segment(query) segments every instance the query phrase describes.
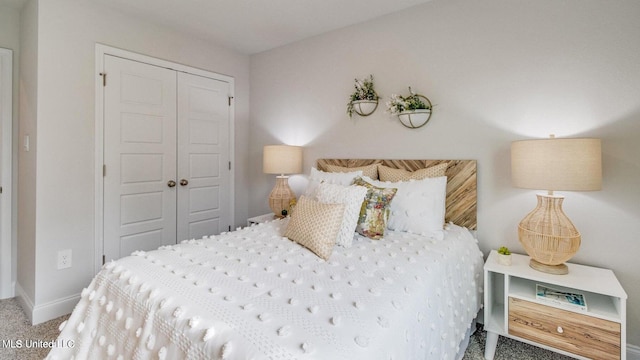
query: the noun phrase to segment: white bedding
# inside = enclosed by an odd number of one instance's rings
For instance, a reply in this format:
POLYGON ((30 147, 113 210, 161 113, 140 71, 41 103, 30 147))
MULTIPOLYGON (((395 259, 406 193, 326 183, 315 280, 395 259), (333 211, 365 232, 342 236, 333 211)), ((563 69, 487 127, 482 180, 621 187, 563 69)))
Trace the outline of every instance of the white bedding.
POLYGON ((467 229, 447 224, 444 239, 390 231, 381 241, 356 236, 351 248, 336 247, 329 261, 325 262, 306 249, 282 236, 288 219, 256 225, 237 231, 134 255, 107 264, 86 289, 59 337, 66 344, 73 340, 74 348, 53 348, 48 359, 398 359, 455 359, 460 342, 479 309, 483 258, 476 241, 467 229))

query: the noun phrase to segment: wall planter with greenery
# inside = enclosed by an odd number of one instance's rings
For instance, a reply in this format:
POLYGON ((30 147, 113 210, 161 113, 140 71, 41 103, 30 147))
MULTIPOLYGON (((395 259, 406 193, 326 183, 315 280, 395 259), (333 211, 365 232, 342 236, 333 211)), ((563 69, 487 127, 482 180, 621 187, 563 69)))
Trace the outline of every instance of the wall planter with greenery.
POLYGON ((373 76, 369 74, 369 77, 364 79, 355 79, 354 90, 350 97, 350 101, 347 105, 347 113, 351 118, 354 112, 361 116, 369 116, 377 109, 379 98, 378 94, 374 91, 374 83, 373 76))
POLYGON ((422 95, 415 93, 409 86, 409 95, 405 96, 393 94, 387 104, 387 109, 390 114, 399 116, 398 118, 403 126, 414 129, 424 126, 430 119, 432 112, 432 104, 428 98, 422 95))

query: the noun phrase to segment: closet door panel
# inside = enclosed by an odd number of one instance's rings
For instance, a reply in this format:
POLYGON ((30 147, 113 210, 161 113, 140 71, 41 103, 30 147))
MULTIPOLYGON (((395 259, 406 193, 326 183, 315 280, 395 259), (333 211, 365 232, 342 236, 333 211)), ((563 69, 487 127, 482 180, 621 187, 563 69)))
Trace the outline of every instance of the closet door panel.
POLYGON ((104 94, 104 162, 106 169, 104 180, 104 253, 107 261, 129 255, 133 250, 152 250, 161 245, 176 243, 176 187, 168 187, 168 181, 176 181, 176 71, 111 56, 105 56, 105 71, 108 76, 104 94))
POLYGON ((228 229, 230 218, 228 206, 230 202, 229 137, 230 119, 228 98, 230 87, 227 82, 185 73, 178 73, 178 169, 179 189, 177 206, 178 220, 178 240, 197 238, 207 235, 217 234, 228 229))

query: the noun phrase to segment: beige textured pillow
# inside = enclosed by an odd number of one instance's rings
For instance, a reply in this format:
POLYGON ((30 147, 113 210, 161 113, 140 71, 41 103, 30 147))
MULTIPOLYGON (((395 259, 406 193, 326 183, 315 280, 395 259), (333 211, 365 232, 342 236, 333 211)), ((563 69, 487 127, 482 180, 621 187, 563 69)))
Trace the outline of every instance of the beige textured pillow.
POLYGON ((362 171, 362 175, 370 178, 375 180, 378 179, 378 163, 373 164, 359 167, 344 167, 336 165, 331 165, 327 164, 325 169, 329 172, 343 172, 341 173, 347 172, 362 171))
POLYGON ((341 204, 324 204, 301 195, 285 232, 285 236, 309 249, 321 258, 327 260, 330 256, 337 239, 341 226, 345 205, 341 204))
POLYGON ((422 180, 427 178, 431 178, 445 176, 445 172, 448 166, 448 163, 443 163, 431 167, 414 171, 413 172, 402 169, 395 169, 382 165, 378 165, 379 180, 385 182, 387 181, 392 182, 415 180, 422 180))

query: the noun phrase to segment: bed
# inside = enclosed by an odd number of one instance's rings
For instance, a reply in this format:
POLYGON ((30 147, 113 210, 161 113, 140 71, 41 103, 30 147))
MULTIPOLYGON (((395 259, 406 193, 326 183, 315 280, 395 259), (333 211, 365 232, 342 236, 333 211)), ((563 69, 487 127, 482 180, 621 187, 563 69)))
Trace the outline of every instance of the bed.
MULTIPOLYGON (((58 344, 74 344, 53 348, 47 359, 443 359, 460 359, 480 306, 483 258, 472 232, 476 226, 476 198, 475 161, 457 160, 444 161, 354 160, 320 159, 316 171, 334 169, 350 175, 350 169, 370 169, 381 166, 403 170, 407 174, 438 165, 445 171, 446 195, 445 224, 437 231, 412 231, 386 230, 378 241, 351 231, 349 244, 334 245, 326 258, 290 234, 305 212, 319 205, 321 200, 309 200, 309 193, 301 198, 290 218, 275 220, 223 234, 185 241, 153 251, 137 251, 130 256, 105 265, 81 295, 81 299, 68 320, 62 326, 58 344)), ((323 214, 342 208, 337 234, 348 216, 346 206, 326 202, 332 209, 320 208, 323 214)), ((318 199, 329 185, 322 180, 315 184, 318 199)), ((396 198, 420 198, 412 193, 397 193, 396 198)), ((404 181, 402 186, 414 186, 420 181, 404 181)), ((382 188, 383 182, 368 179, 382 188)), ((357 179, 366 178, 362 170, 357 179)))

